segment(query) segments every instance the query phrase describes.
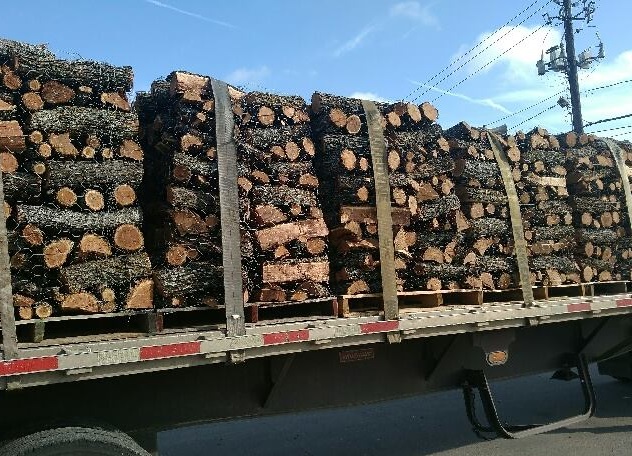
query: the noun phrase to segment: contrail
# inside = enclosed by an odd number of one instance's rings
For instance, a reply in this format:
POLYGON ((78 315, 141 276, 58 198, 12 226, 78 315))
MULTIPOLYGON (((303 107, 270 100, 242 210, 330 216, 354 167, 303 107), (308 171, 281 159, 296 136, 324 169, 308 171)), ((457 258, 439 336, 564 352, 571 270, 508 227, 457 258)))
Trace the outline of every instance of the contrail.
POLYGON ((513 114, 510 110, 488 98, 484 99, 478 99, 459 93, 447 91, 441 89, 434 86, 423 84, 419 82, 415 81, 410 81, 415 84, 420 85, 433 91, 446 95, 461 99, 471 103, 480 105, 487 106, 500 111, 506 114, 513 114))
POLYGON ((225 22, 217 20, 195 13, 178 8, 164 3, 157 0, 145 0, 146 2, 154 5, 160 7, 174 11, 178 13, 182 14, 211 23, 228 28, 237 28, 235 25, 225 22))

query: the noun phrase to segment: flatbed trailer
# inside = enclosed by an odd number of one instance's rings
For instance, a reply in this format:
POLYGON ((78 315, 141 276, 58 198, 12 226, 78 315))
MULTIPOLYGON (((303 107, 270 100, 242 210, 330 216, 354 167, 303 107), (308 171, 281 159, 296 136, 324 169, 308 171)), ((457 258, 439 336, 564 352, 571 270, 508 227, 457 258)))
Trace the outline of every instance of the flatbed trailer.
POLYGON ((77 439, 70 448, 81 449, 91 438, 103 454, 146 454, 127 439, 129 434, 147 451, 156 451, 156 432, 183 425, 233 417, 262 415, 379 401, 461 387, 466 394, 466 410, 475 428, 511 438, 540 432, 585 419, 594 413, 594 397, 586 364, 611 359, 630 351, 632 344, 632 296, 625 282, 599 285, 606 288, 602 294, 541 299, 526 307, 521 301, 426 308, 406 307, 395 320, 384 320, 383 315, 358 314, 343 318, 307 319, 246 325, 246 335, 228 336, 224 325, 157 330, 154 334, 122 334, 106 337, 46 339, 36 343, 15 343, 9 322, 3 320, 3 358, 0 365, 3 440, 9 442, 4 454, 39 438, 49 439, 55 435, 68 446, 68 432, 77 439), (583 387, 584 414, 544 426, 508 426, 496 415, 488 381, 547 371, 569 372, 575 366, 583 387), (481 424, 470 405, 478 388, 491 429, 481 424), (110 453, 112 435, 117 442, 126 442, 132 452, 110 453))
MULTIPOLYGON (((181 319, 187 310, 168 312, 163 310, 95 316, 58 317, 29 323, 15 322, 4 216, 0 210, 0 308, 3 354, 0 363, 0 439, 4 441, 0 456, 89 454, 104 455, 145 455, 156 450, 156 432, 179 426, 213 420, 373 402, 462 387, 468 417, 476 431, 514 439, 561 427, 591 417, 596 405, 587 364, 613 359, 632 350, 632 294, 626 281, 531 289, 518 204, 513 204, 512 226, 516 242, 522 238, 521 289, 503 292, 486 299, 483 290, 396 293, 394 276, 391 210, 385 172, 375 174, 383 295, 333 297, 320 303, 331 307, 330 317, 304 315, 246 323, 241 280, 238 216, 234 182, 219 185, 233 193, 220 197, 224 275, 224 304, 216 309, 197 310, 214 318, 181 319), (498 415, 488 381, 554 370, 557 377, 580 379, 583 413, 557 422, 541 425, 507 425, 498 415), (481 423, 473 405, 478 391, 488 425, 481 423), (95 328, 88 334, 74 332, 77 326, 95 328)), ((230 110, 227 85, 212 80, 217 112, 224 112, 216 121, 219 168, 236 179, 230 110)), ((378 130, 371 139, 374 168, 384 169, 385 146, 375 106, 363 101, 372 130, 378 130)), ((506 166, 501 166, 508 193, 516 193, 506 166)), ((621 373, 611 365, 603 371, 621 373)), ((628 206, 632 208, 632 196, 628 190, 628 206)))

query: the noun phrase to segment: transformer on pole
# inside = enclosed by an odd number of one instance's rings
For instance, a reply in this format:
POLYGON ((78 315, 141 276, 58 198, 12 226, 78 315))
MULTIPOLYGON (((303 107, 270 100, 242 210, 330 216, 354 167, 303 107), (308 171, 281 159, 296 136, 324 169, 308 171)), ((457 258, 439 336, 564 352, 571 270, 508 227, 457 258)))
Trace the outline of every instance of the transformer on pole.
POLYGON ((578 69, 587 69, 594 61, 605 58, 603 44, 599 38, 598 53, 594 58, 589 48, 576 56, 574 34, 582 29, 574 29, 574 21, 583 21, 590 24, 596 8, 594 1, 584 0, 573 1, 569 0, 553 0, 560 8, 557 16, 544 15, 547 25, 564 25, 564 40, 559 46, 554 46, 543 52, 541 58, 536 64, 539 75, 544 75, 548 71, 565 72, 569 82, 571 100, 570 104, 572 115, 573 130, 577 133, 583 133, 583 125, 578 74, 578 69), (545 52, 549 57, 549 61, 545 62, 545 52))

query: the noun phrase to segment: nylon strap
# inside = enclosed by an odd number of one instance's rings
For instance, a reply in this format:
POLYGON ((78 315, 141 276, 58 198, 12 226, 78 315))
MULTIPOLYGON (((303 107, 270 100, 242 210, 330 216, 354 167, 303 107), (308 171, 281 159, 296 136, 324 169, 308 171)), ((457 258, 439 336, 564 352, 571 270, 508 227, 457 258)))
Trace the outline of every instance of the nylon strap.
POLYGON ((383 133, 383 129, 380 122, 381 116, 375 104, 371 101, 363 100, 362 104, 367 120, 373 171, 375 185, 380 261, 385 320, 397 320, 399 316, 394 255, 393 227, 391 210, 391 194, 387 168, 386 151, 386 144, 383 133))
POLYGON ((211 78, 211 83, 215 101, 216 133, 221 224, 225 304, 227 324, 227 336, 236 336, 245 335, 245 329, 243 291, 241 264, 241 245, 237 174, 236 149, 233 135, 234 129, 234 119, 227 84, 211 78))
MULTIPOLYGON (((3 347, 2 351, 3 359, 13 359, 18 358, 17 338, 13 302, 11 282, 10 263, 8 249, 8 240, 5 214, 3 210, 0 213, 0 321, 2 332, 2 341, 3 347)), ((0 176, 0 201, 4 201, 4 190, 2 178, 0 176)))
POLYGON ((616 143, 616 142, 610 139, 604 139, 604 141, 608 146, 613 156, 618 168, 621 177, 625 198, 629 223, 632 224, 632 195, 629 177, 629 167, 625 164, 624 151, 616 143))
POLYGON ((533 303, 534 299, 528 263, 527 246, 524 235, 524 231, 520 209, 520 205, 511 169, 502 145, 496 135, 488 131, 487 133, 490 139, 490 143, 497 163, 499 167, 508 200, 516 257, 520 281, 525 305, 529 306, 533 303))

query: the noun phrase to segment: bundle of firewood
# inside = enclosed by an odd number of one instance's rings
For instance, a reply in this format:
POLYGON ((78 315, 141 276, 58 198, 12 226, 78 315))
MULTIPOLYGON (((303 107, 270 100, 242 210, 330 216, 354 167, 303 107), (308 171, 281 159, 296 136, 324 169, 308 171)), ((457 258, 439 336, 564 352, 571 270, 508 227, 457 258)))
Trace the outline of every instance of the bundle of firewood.
POLYGON ((574 255, 577 245, 573 223, 573 211, 567 187, 566 154, 561 149, 558 139, 541 128, 537 128, 527 134, 519 133, 509 139, 507 147, 507 155, 519 155, 519 160, 513 164, 513 175, 520 204, 524 234, 528 249, 531 280, 533 284, 555 286, 567 283, 579 283, 581 279, 574 255))
MULTIPOLYGON (((454 288, 454 270, 461 266, 451 264, 454 257, 454 247, 464 226, 452 180, 449 176, 453 166, 447 141, 443 138, 441 128, 434 122, 439 114, 429 102, 419 106, 409 103, 375 103, 381 115, 381 125, 386 143, 388 176, 390 186, 397 289, 401 290, 454 288)), ((381 291, 381 277, 374 173, 366 117, 361 100, 341 97, 317 92, 312 96, 313 126, 317 140, 316 166, 321 179, 321 190, 326 219, 331 229, 333 279, 338 293, 355 294, 381 291)))
MULTIPOLYGON (((242 266, 246 301, 299 301, 328 295, 329 268, 326 237, 328 233, 317 196, 319 182, 313 169, 312 158, 315 153, 305 101, 301 97, 275 95, 256 92, 246 94, 230 87, 237 155, 242 266)), ((148 226, 157 264, 164 266, 156 273, 157 289, 169 305, 177 305, 203 303, 205 297, 216 298, 221 295, 221 275, 222 251, 219 227, 221 219, 215 132, 215 107, 210 78, 176 71, 169 76, 168 83, 155 83, 151 93, 140 97, 138 103, 144 130, 143 137, 152 152, 147 162, 147 174, 156 178, 146 184, 148 226)))
MULTIPOLYGON (((505 289, 517 286, 519 281, 516 275, 517 267, 513 253, 513 236, 507 197, 499 166, 494 155, 487 132, 472 127, 464 121, 446 130, 446 136, 449 140, 451 154, 455 162, 454 174, 456 183, 456 191, 469 224, 461 249, 460 261, 467 267, 467 276, 463 288, 505 289)), ((520 157, 519 151, 514 150, 507 154, 510 163, 516 163, 520 157)))
POLYGON ((578 246, 576 256, 580 269, 581 279, 585 282, 620 280, 624 274, 628 278, 630 272, 623 274, 618 266, 622 259, 621 243, 628 235, 629 225, 626 214, 626 204, 621 176, 614 157, 606 143, 591 136, 584 136, 584 144, 576 144, 575 134, 564 135, 564 142, 566 153, 566 167, 569 171, 567 175, 568 189, 571 196, 571 203, 578 246))
MULTIPOLYGON (((628 219, 629 219, 625 200, 623 200, 621 210, 620 217, 625 217, 626 221, 627 235, 623 237, 619 238, 618 246, 619 256, 615 265, 615 271, 617 276, 620 275, 623 280, 632 280, 632 232, 628 219)), ((632 143, 629 141, 617 142, 624 154, 623 158, 625 164, 628 169, 628 179, 632 185, 632 143)))
POLYGON ((144 238, 141 231, 142 217, 137 197, 143 174, 143 153, 136 139, 138 125, 137 116, 131 113, 126 94, 132 87, 132 70, 128 67, 116 67, 99 62, 59 60, 44 47, 0 40, 0 161, 3 175, 14 301, 20 318, 45 317, 58 313, 87 312, 91 313, 152 307, 153 284, 148 256, 144 252, 144 238))

